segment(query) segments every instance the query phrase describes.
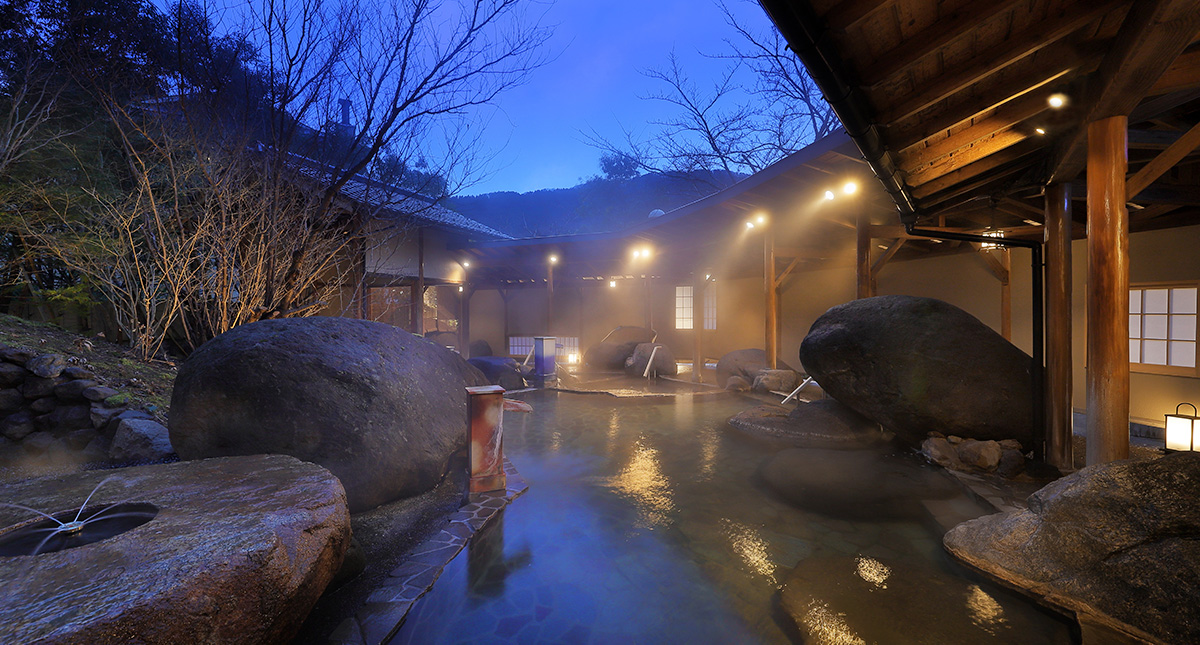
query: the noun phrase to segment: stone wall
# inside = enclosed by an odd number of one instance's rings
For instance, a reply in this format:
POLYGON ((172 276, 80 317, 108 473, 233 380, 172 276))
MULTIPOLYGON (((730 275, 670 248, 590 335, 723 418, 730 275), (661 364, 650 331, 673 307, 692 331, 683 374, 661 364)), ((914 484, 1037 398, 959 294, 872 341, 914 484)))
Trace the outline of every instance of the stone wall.
POLYGON ((126 408, 130 397, 102 384, 86 365, 72 363, 60 354, 41 354, 29 349, 0 346, 0 452, 13 456, 37 456, 54 452, 70 456, 80 463, 126 464, 165 460, 172 455, 166 428, 156 422, 150 413, 126 408))

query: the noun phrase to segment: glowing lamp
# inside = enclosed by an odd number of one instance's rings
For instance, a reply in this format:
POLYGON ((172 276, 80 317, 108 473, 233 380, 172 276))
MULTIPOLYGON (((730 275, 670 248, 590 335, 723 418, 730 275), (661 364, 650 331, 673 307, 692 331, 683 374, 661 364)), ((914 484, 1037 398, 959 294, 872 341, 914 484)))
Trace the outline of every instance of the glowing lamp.
POLYGON ((1191 403, 1181 403, 1177 406, 1175 414, 1165 414, 1166 425, 1164 436, 1164 446, 1167 451, 1195 451, 1200 445, 1200 419, 1197 415, 1197 408, 1191 403), (1180 409, 1184 404, 1192 408, 1192 415, 1180 414, 1180 409))
POLYGON ((1048 99, 1048 103, 1051 108, 1058 109, 1064 107, 1067 102, 1067 97, 1063 94, 1059 93, 1051 95, 1048 99))
POLYGON ((856 182, 850 181, 845 184, 843 188, 843 192, 848 195, 854 194, 857 190, 858 187, 856 182))
POLYGON ((1038 127, 1036 129, 1035 127, 1035 132, 1039 135, 1044 135, 1046 134, 1046 130, 1044 128, 1038 127))
POLYGON ((609 287, 611 288, 615 288, 616 286, 616 281, 614 280, 610 280, 609 283, 609 287))
POLYGON ((550 255, 548 259, 551 264, 555 264, 559 261, 557 255, 550 255))
POLYGON ((461 265, 465 268, 469 268, 470 266, 470 262, 468 261, 464 261, 461 265))
POLYGON ((826 190, 824 193, 824 198, 827 200, 831 200, 835 199, 835 193, 831 190, 826 190))
POLYGON ((757 224, 765 224, 766 219, 764 215, 758 215, 755 220, 757 224))
POLYGON ((577 364, 580 356, 576 353, 569 353, 568 356, 568 364, 577 364))
POLYGON ((746 224, 746 228, 749 229, 753 229, 754 227, 754 223, 750 221, 747 221, 746 224))
POLYGON ((463 292, 464 290, 463 286, 459 286, 458 289, 459 292, 463 292))

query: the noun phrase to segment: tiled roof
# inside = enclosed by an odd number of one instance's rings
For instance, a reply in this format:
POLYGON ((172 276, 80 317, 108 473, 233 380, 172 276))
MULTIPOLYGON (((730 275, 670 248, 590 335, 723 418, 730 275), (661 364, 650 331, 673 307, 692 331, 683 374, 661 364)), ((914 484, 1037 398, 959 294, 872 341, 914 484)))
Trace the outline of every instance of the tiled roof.
MULTIPOLYGON (((342 187, 340 194, 368 210, 372 217, 396 220, 407 220, 416 224, 470 233, 494 239, 511 239, 511 236, 440 205, 431 197, 392 185, 370 179, 361 175, 355 175, 342 187)), ((328 171, 315 162, 292 154, 297 163, 297 170, 302 174, 322 184, 328 180, 328 171)))

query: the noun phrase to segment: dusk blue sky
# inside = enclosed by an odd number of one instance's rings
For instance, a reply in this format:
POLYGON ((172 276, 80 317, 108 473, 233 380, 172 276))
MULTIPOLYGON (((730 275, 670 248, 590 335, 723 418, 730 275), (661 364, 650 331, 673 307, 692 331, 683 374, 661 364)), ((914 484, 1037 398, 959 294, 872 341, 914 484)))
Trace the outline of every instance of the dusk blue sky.
MULTIPOLYGON (((546 10, 546 23, 556 25, 550 47, 559 57, 534 72, 528 83, 501 96, 482 135, 483 147, 494 152, 490 176, 464 191, 473 194, 504 190, 519 192, 573 186, 599 172, 598 161, 601 152, 585 143, 583 133, 593 129, 611 139, 622 140, 622 128, 644 133, 648 122, 663 115, 668 107, 658 102, 639 99, 660 85, 639 73, 646 68, 664 66, 672 49, 692 80, 702 88, 721 75, 729 61, 708 59, 700 53, 714 54, 729 50, 722 40, 734 36, 714 0, 560 0, 546 10)), ((759 4, 743 0, 729 0, 728 4, 742 23, 760 32, 773 28, 759 4)))

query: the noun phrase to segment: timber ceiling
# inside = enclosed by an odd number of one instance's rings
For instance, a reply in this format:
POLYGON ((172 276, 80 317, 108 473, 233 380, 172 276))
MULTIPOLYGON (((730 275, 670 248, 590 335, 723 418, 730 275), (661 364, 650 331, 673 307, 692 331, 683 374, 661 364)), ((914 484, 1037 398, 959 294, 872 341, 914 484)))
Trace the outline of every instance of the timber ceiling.
MULTIPOLYGON (((1129 171, 1127 189, 1132 231, 1200 223, 1200 43, 1200 0, 759 0, 804 62, 892 197, 903 220, 972 230, 1005 229, 1008 236, 1040 237, 1043 207, 1039 192, 1050 182, 1072 182, 1074 200, 1086 198, 1086 123, 1111 116, 1129 115, 1129 171), (1051 96, 1066 98, 1062 108, 1051 107, 1051 96)), ((1082 224, 1086 210, 1077 203, 1073 217, 1082 224)))

